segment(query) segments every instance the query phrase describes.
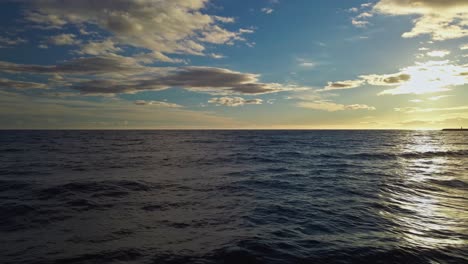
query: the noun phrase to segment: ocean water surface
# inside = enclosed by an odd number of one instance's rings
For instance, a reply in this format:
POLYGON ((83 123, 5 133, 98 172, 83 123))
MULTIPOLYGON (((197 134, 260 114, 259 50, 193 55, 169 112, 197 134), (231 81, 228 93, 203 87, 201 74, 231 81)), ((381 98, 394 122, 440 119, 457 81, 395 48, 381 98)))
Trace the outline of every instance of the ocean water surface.
POLYGON ((0 131, 0 263, 468 263, 468 132, 412 131, 208 131, 0 131))

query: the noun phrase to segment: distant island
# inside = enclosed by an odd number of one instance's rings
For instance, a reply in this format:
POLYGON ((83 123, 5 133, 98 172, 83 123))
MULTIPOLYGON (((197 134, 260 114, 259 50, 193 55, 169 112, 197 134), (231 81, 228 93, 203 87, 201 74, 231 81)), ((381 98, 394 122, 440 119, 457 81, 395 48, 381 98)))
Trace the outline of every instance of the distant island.
POLYGON ((441 130, 443 131, 468 131, 468 129, 462 127, 460 128, 447 128, 441 130))

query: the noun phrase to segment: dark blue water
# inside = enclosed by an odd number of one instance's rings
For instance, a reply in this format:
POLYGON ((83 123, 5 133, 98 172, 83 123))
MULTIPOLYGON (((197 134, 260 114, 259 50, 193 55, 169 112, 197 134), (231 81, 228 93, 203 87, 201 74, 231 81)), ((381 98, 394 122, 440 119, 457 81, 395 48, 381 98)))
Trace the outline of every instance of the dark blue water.
POLYGON ((1 131, 0 136, 0 263, 468 263, 468 133, 432 131, 1 131))

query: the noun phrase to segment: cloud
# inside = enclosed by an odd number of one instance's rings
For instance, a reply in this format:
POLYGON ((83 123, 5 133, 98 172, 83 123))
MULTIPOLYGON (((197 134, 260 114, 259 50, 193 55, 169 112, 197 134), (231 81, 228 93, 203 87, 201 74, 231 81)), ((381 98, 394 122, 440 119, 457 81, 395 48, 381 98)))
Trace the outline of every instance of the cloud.
POLYGON ((444 98, 451 97, 454 95, 441 95, 439 96, 435 96, 428 98, 428 100, 435 101, 437 101, 444 98))
POLYGON ((110 34, 113 42, 119 45, 141 48, 164 54, 181 54, 204 55, 205 43, 222 44, 231 44, 235 41, 245 41, 241 35, 246 31, 231 31, 223 28, 221 24, 234 22, 234 18, 215 16, 204 13, 208 4, 209 0, 161 0, 157 1, 103 0, 95 1, 85 0, 81 1, 71 0, 39 0, 33 1, 21 0, 26 8, 25 15, 26 20, 33 23, 39 28, 48 29, 62 29, 70 24, 79 27, 82 31, 86 32, 88 28, 98 28, 106 36, 110 34))
POLYGON ((45 84, 33 82, 29 82, 19 81, 2 78, 0 78, 0 88, 15 89, 46 89, 47 87, 45 84))
POLYGON ((132 102, 124 100, 106 99, 95 101, 55 97, 47 98, 36 96, 31 97, 15 93, 8 93, 0 90, 0 127, 4 129, 9 128, 47 128, 51 129, 64 128, 104 128, 138 128, 153 129, 157 128, 166 129, 189 128, 220 128, 241 127, 246 125, 231 118, 218 116, 211 112, 199 111, 193 111, 180 107, 173 108, 169 107, 137 106, 132 102))
POLYGON ((354 17, 351 21, 354 26, 362 28, 367 26, 370 23, 367 21, 363 20, 359 20, 355 18, 354 17))
POLYGON ((217 59, 221 59, 227 57, 221 54, 212 53, 211 52, 210 57, 217 59))
POLYGON ((114 55, 105 55, 107 56, 85 57, 67 61, 61 64, 48 66, 27 64, 18 64, 4 61, 0 61, 0 72, 17 73, 25 73, 48 74, 94 74, 117 73, 123 74, 127 73, 144 72, 150 69, 140 65, 134 60, 135 59, 114 55))
POLYGON ((382 91, 379 95, 390 94, 394 95, 399 94, 422 94, 440 92, 449 91, 454 86, 464 85, 464 84, 468 83, 468 78, 462 74, 467 70, 467 66, 456 65, 452 64, 448 61, 430 61, 423 63, 418 63, 414 66, 412 66, 401 69, 402 73, 407 74, 412 77, 408 81, 401 83, 397 88, 382 91))
POLYGON ((47 41, 48 44, 56 45, 60 46, 65 45, 74 45, 79 44, 82 42, 76 39, 76 35, 72 34, 59 34, 61 35, 57 35, 49 37, 47 41))
POLYGON ((364 84, 364 80, 345 80, 347 81, 332 82, 328 82, 328 84, 324 89, 318 90, 321 91, 326 91, 337 90, 350 89, 358 87, 364 84))
POLYGON ((0 72, 55 75, 64 75, 68 78, 61 78, 60 83, 69 82, 68 86, 85 94, 101 94, 134 93, 146 90, 161 90, 173 87, 181 87, 193 91, 214 94, 262 94, 296 90, 302 90, 307 89, 291 85, 283 85, 276 83, 263 83, 258 80, 259 74, 243 73, 222 68, 206 67, 181 67, 177 68, 165 67, 151 67, 142 65, 134 58, 124 57, 116 55, 102 55, 102 56, 79 58, 56 65, 42 65, 20 64, 0 61, 0 72), (75 76, 80 78, 69 77, 75 76))
POLYGON ((274 9, 270 8, 262 8, 261 11, 262 12, 266 14, 269 14, 273 13, 274 9))
POLYGON ((183 106, 174 103, 170 103, 163 101, 150 101, 142 100, 133 101, 135 105, 147 105, 159 107, 170 108, 182 108, 183 106))
POLYGON ((116 53, 122 51, 122 49, 116 46, 116 42, 115 44, 111 39, 107 39, 103 41, 91 41, 85 44, 80 47, 80 50, 76 51, 77 54, 86 55, 92 55, 96 56, 99 55, 107 55, 116 53))
POLYGON ((0 36, 0 48, 4 48, 18 45, 26 42, 28 41, 22 38, 14 38, 4 37, 0 36))
POLYGON ((317 91, 321 92, 333 90, 348 89, 356 88, 366 84, 377 86, 397 86, 396 88, 384 90, 378 95, 393 94, 391 95, 402 94, 422 94, 449 91, 451 87, 463 85, 468 83, 468 65, 460 65, 452 64, 449 60, 443 61, 430 61, 422 63, 417 63, 413 66, 402 68, 399 73, 393 74, 380 74, 362 75, 358 77, 361 79, 336 82, 329 82, 325 88, 317 91))
POLYGON ((451 52, 447 50, 434 50, 436 51, 431 51, 426 53, 427 56, 433 57, 437 57, 441 58, 446 56, 450 54, 451 52))
POLYGON ((298 106, 304 108, 318 110, 332 112, 338 111, 353 110, 376 110, 376 108, 374 107, 363 104, 353 104, 349 105, 339 104, 334 102, 328 101, 303 101, 298 103, 298 106))
POLYGON ((299 64, 299 66, 307 68, 312 68, 317 66, 318 64, 319 63, 303 58, 298 58, 296 59, 299 64))
POLYGON ((384 86, 397 85, 408 81, 411 79, 411 75, 404 73, 398 73, 400 74, 380 75, 364 75, 359 77, 363 79, 369 84, 372 85, 380 86, 384 86))
POLYGON ((468 110, 468 106, 456 106, 458 107, 454 107, 434 108, 430 108, 412 107, 394 108, 395 111, 399 112, 412 113, 431 112, 447 111, 451 111, 468 110))
POLYGON ((373 3, 364 3, 359 6, 359 8, 355 7, 348 10, 349 12, 356 13, 360 11, 361 11, 359 14, 355 16, 351 19, 351 23, 355 26, 359 28, 363 28, 369 25, 370 23, 367 19, 374 16, 373 12, 363 10, 368 9, 371 7, 373 3))
POLYGON ((263 103, 263 99, 249 99, 247 100, 243 98, 239 97, 221 97, 217 98, 212 98, 207 102, 213 104, 226 106, 233 107, 241 106, 245 105, 250 104, 258 105, 263 103))
POLYGON ((405 38, 410 38, 422 35, 430 35, 432 39, 440 41, 450 39, 460 38, 468 36, 468 2, 465 0, 380 0, 373 8, 374 12, 389 15, 415 15, 420 16, 414 20, 414 25, 411 31, 406 32, 401 36, 405 38))

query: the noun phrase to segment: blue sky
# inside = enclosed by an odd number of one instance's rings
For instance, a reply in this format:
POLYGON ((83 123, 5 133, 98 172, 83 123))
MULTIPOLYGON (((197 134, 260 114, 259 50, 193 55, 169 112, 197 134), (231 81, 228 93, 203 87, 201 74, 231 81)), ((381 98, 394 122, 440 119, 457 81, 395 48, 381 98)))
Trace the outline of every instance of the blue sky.
POLYGON ((437 129, 443 127, 468 126, 468 2, 459 0, 289 1, 281 0, 234 1, 222 0, 104 0, 100 1, 14 0, 0 2, 0 128, 255 128, 368 128, 437 129))

